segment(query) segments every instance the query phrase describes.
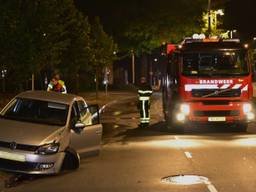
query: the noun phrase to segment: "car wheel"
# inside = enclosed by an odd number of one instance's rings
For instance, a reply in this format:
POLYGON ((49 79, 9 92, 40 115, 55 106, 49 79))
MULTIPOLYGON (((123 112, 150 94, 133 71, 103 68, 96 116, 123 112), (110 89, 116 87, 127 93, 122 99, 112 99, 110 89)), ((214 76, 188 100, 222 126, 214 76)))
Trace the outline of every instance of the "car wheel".
POLYGON ((80 158, 78 153, 74 150, 70 148, 69 148, 65 151, 65 155, 62 166, 62 170, 74 170, 79 168, 80 162, 80 158))
POLYGON ((91 156, 95 157, 100 155, 100 150, 95 150, 97 151, 93 151, 91 156))

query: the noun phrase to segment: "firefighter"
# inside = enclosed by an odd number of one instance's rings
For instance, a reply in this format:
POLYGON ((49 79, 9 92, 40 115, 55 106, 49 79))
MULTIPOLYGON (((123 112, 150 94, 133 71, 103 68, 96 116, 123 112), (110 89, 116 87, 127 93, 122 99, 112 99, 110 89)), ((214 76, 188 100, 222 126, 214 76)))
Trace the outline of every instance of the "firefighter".
POLYGON ((47 91, 53 91, 58 92, 64 94, 68 93, 67 92, 66 87, 64 81, 60 80, 59 75, 55 75, 52 79, 50 83, 48 85, 47 91))
POLYGON ((150 97, 152 94, 152 89, 150 85, 146 83, 146 78, 142 76, 140 84, 138 91, 139 101, 138 106, 140 113, 140 127, 147 127, 149 125, 150 121, 150 97))
POLYGON ((66 86, 65 87, 65 82, 64 81, 60 79, 60 75, 58 74, 57 74, 53 77, 55 77, 56 80, 57 78, 59 85, 60 83, 65 91, 65 93, 67 93, 66 86))

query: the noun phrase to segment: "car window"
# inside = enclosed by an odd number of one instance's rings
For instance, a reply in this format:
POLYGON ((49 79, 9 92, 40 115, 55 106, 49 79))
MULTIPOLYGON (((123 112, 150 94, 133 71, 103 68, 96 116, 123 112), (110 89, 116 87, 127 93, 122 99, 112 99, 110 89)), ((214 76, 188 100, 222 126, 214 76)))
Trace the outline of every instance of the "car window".
POLYGON ((68 111, 68 105, 60 103, 30 99, 20 98, 16 98, 7 108, 3 114, 2 115, 3 118, 22 121, 37 123, 47 124, 58 125, 65 125, 66 123, 68 111))
POLYGON ((72 106, 71 116, 71 120, 79 120, 80 118, 79 110, 77 104, 77 102, 75 102, 72 106))
POLYGON ((77 103, 80 115, 80 121, 84 123, 86 125, 92 125, 92 115, 90 111, 88 106, 85 101, 81 100, 80 100, 78 101, 77 102, 77 103))
POLYGON ((87 112, 88 114, 89 112, 88 106, 83 100, 79 100, 78 102, 77 100, 78 107, 81 117, 85 116, 87 112))

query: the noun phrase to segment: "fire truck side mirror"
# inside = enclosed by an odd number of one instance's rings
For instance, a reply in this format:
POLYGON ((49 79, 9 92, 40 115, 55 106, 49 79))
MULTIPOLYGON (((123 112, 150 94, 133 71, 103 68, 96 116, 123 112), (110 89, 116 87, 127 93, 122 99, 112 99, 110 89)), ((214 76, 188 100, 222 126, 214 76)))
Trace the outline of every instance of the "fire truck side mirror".
POLYGON ((256 62, 255 60, 252 66, 252 78, 253 82, 256 82, 256 62))
POLYGON ((255 82, 256 82, 256 72, 254 71, 253 70, 252 77, 252 81, 255 82))

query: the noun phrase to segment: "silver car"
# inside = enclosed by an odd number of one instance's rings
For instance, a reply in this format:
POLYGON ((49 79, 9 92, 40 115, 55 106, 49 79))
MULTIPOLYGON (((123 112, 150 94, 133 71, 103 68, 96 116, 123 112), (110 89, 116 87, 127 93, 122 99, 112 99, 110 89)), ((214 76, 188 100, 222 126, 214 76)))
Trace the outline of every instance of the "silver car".
POLYGON ((97 106, 88 106, 83 98, 78 96, 67 94, 61 94, 52 92, 38 91, 30 91, 19 94, 6 105, 1 112, 0 123, 0 169, 10 171, 31 174, 54 174, 58 173, 63 169, 75 169, 79 167, 80 159, 80 155, 89 155, 98 154, 101 148, 102 126, 99 122, 99 116, 97 106))

